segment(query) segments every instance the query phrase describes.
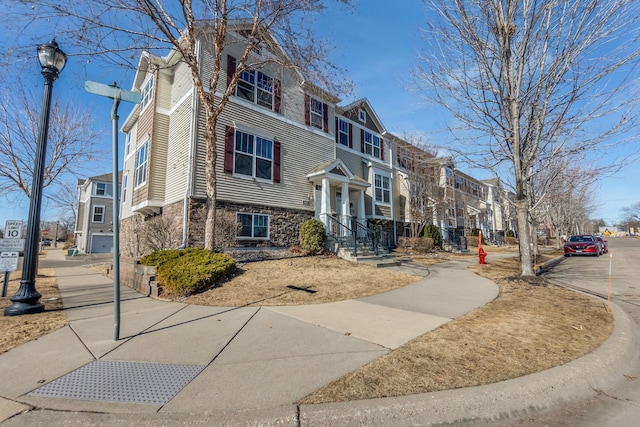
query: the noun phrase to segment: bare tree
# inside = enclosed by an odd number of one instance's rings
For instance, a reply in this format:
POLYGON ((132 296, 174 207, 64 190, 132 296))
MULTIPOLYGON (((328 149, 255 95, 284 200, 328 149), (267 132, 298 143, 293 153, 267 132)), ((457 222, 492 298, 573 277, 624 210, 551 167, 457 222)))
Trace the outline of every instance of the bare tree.
POLYGON ((443 188, 439 186, 441 164, 432 150, 420 137, 404 137, 412 145, 405 145, 397 147, 398 162, 406 177, 401 183, 404 192, 408 197, 408 202, 411 236, 415 237, 422 236, 425 227, 433 222, 442 210, 445 203, 443 188))
POLYGON ((332 3, 350 4, 350 0, 138 0, 88 0, 81 5, 72 0, 22 0, 33 7, 32 11, 24 10, 34 24, 45 17, 66 28, 69 39, 85 49, 90 45, 94 58, 96 52, 106 55, 113 62, 132 62, 127 54, 145 45, 148 50, 171 47, 177 51, 181 61, 189 67, 194 85, 205 114, 206 148, 206 223, 204 240, 205 248, 213 250, 215 246, 217 183, 216 166, 218 154, 217 143, 219 138, 217 124, 243 72, 261 68, 270 63, 276 63, 300 73, 305 79, 333 93, 341 93, 346 80, 339 77, 339 69, 327 61, 327 51, 332 45, 313 34, 311 17, 332 3), (223 64, 225 46, 240 41, 232 35, 240 33, 246 44, 243 53, 236 59, 234 72, 228 73, 223 64), (250 62, 250 53, 261 48, 267 49, 271 54, 256 62, 250 62), (206 68, 201 62, 202 56, 197 52, 200 47, 208 51, 206 68), (218 85, 226 79, 226 86, 218 85))
MULTIPOLYGON (((33 166, 35 162, 36 142, 38 138, 39 109, 40 105, 33 92, 28 90, 18 82, 14 85, 4 87, 3 100, 0 104, 0 190, 5 196, 14 193, 22 193, 29 198, 33 177, 33 166)), ((87 163, 98 158, 99 153, 95 148, 95 141, 103 136, 94 129, 92 116, 68 103, 62 103, 56 100, 52 106, 48 139, 47 159, 45 165, 43 179, 43 189, 56 183, 61 184, 63 180, 79 173, 86 168, 87 163)))
POLYGON ((621 212, 625 221, 629 222, 633 221, 640 222, 640 201, 638 201, 629 206, 622 208, 621 212))
POLYGON ((473 142, 465 145, 467 159, 496 171, 499 177, 512 177, 521 257, 521 276, 534 276, 529 230, 530 190, 527 183, 540 167, 535 168, 535 161, 550 164, 560 161, 568 154, 593 150, 624 136, 633 119, 631 101, 636 97, 631 86, 638 58, 637 27, 638 10, 634 0, 455 0, 433 0, 428 3, 430 11, 426 42, 430 45, 422 57, 424 65, 415 71, 416 82, 428 91, 425 96, 446 108, 463 126, 455 133, 464 142, 465 136, 473 142), (590 133, 584 128, 589 123, 590 133))

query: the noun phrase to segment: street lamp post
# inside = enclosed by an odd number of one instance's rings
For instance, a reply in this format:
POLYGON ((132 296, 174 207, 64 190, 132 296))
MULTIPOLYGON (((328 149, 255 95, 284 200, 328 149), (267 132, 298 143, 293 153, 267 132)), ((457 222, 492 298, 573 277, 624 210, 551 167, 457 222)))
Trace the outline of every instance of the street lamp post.
POLYGON ((67 56, 59 47, 54 39, 48 43, 38 46, 37 51, 44 79, 44 91, 39 128, 39 135, 37 143, 31 194, 22 273, 19 290, 10 299, 13 303, 5 309, 4 315, 9 316, 38 313, 44 311, 44 305, 38 301, 42 295, 35 289, 35 280, 38 258, 40 212, 42 199, 42 191, 51 102, 51 96, 53 84, 64 67, 66 62, 67 56))

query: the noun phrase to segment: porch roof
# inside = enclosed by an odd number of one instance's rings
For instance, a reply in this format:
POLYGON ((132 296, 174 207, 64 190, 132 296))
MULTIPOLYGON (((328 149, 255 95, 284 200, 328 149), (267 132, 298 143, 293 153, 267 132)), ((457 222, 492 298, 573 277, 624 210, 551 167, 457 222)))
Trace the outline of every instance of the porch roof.
POLYGON ((348 182, 349 186, 356 187, 364 189, 370 187, 370 183, 358 176, 352 173, 346 165, 341 159, 337 159, 330 162, 327 162, 319 165, 305 176, 313 183, 319 182, 326 177, 332 182, 348 182))

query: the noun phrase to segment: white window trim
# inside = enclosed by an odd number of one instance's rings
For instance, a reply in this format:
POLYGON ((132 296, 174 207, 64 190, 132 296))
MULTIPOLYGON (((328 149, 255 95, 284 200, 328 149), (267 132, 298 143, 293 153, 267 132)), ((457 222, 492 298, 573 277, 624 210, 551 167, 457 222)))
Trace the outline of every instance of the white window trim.
POLYGON ((275 102, 275 78, 268 74, 260 70, 245 70, 245 72, 253 75, 253 83, 242 79, 242 73, 240 76, 239 83, 241 82, 252 87, 252 101, 242 96, 238 95, 239 85, 236 83, 235 92, 235 96, 241 100, 245 101, 262 108, 273 111, 275 102), (268 107, 259 103, 259 98, 258 91, 264 92, 269 94, 271 98, 271 106, 268 107), (258 83, 259 79, 259 74, 261 74, 271 81, 271 88, 261 88, 258 83))
POLYGON ((381 159, 381 152, 382 140, 380 136, 369 131, 365 130, 364 134, 365 142, 364 140, 365 150, 365 154, 377 159, 381 159), (371 154, 367 153, 367 146, 371 146, 371 154), (367 143, 367 135, 371 135, 371 141, 367 143), (378 143, 377 148, 374 142, 377 137, 378 143), (378 150, 378 156, 375 155, 375 151, 376 147, 378 150))
POLYGON ((140 112, 142 112, 152 103, 155 86, 154 75, 150 74, 141 87, 141 101, 140 103, 141 107, 140 112))
POLYGON ((349 146, 349 122, 339 117, 338 122, 338 143, 343 146, 348 148, 349 146), (343 122, 346 126, 346 131, 342 131, 340 127, 343 122), (346 143, 342 143, 342 137, 341 139, 342 134, 346 136, 346 143))
POLYGON ((362 109, 358 109, 358 118, 360 122, 366 123, 367 118, 366 113, 367 112, 362 109))
MULTIPOLYGON (((233 153, 233 176, 240 178, 254 180, 261 182, 273 183, 275 164, 274 153, 275 141, 274 137, 259 133, 249 129, 240 127, 236 127, 234 132, 233 153), (252 166, 251 175, 244 174, 236 171, 236 146, 236 137, 238 132, 244 133, 253 137, 253 153, 251 154, 252 158, 252 166), (257 155, 257 137, 271 142, 271 178, 268 179, 256 176, 256 162, 257 158, 266 159, 257 155)), ((240 152, 245 155, 249 156, 249 154, 240 152)))
POLYGON ((127 200, 127 191, 129 172, 125 173, 123 177, 122 184, 121 195, 120 193, 122 204, 125 204, 127 200))
POLYGON ((324 128, 324 110, 323 105, 324 103, 320 100, 314 97, 310 97, 309 106, 309 121, 310 126, 318 129, 323 130, 324 128), (313 107, 315 103, 319 103, 321 111, 319 112, 315 111, 313 107), (314 118, 315 116, 317 121, 319 118, 319 124, 314 123, 314 118))
POLYGON ((108 194, 107 189, 108 191, 108 186, 106 183, 102 182, 95 182, 94 193, 95 196, 107 196, 108 194), (103 185, 104 186, 103 190, 105 191, 101 194, 98 193, 98 189, 99 185, 103 185))
POLYGON ((236 224, 238 225, 240 224, 239 217, 241 215, 249 215, 252 217, 251 236, 240 236, 236 234, 236 240, 269 240, 270 232, 270 215, 266 214, 255 213, 247 212, 236 212, 236 224), (266 236, 262 237, 254 237, 255 227, 255 216, 267 217, 267 225, 266 236))
POLYGON ((134 189, 139 188, 147 184, 149 172, 148 163, 149 165, 149 139, 146 139, 143 143, 138 146, 135 152, 134 173, 134 189), (146 158, 143 165, 145 165, 144 169, 145 173, 144 180, 139 183, 138 176, 138 171, 141 167, 138 164, 138 153, 146 144, 146 158))
POLYGON ((373 179, 373 186, 372 184, 373 192, 373 199, 376 204, 383 205, 391 205, 392 199, 392 182, 391 178, 388 174, 380 173, 374 170, 373 179), (385 190, 384 185, 384 180, 387 178, 389 186, 386 190, 389 195, 389 201, 387 202, 384 201, 384 194, 385 190), (381 188, 383 192, 382 201, 377 200, 376 195, 376 189, 381 188), (381 180, 382 187, 377 187, 376 185, 376 176, 380 176, 382 181, 381 180))
POLYGON ((95 205, 92 207, 91 218, 91 222, 96 224, 98 223, 103 224, 105 221, 106 210, 106 206, 104 205, 95 205), (102 220, 100 221, 96 221, 95 218, 96 212, 96 208, 102 208, 102 220))

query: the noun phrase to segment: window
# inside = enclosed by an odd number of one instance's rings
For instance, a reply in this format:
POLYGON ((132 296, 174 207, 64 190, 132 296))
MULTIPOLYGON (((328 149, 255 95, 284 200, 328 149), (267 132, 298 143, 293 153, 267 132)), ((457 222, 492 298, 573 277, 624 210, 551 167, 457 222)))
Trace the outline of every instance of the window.
POLYGON ((358 109, 358 118, 361 122, 365 123, 366 121, 366 113, 364 110, 360 109, 358 109))
POLYGON ((121 199, 123 204, 126 203, 127 197, 128 176, 128 173, 123 176, 122 188, 121 193, 121 199))
POLYGON ((141 111, 145 109, 147 105, 151 103, 153 92, 154 79, 152 75, 143 86, 141 92, 141 111))
POLYGON ((236 94, 237 96, 269 109, 273 109, 274 93, 274 80, 269 76, 259 71, 247 70, 241 73, 236 89, 236 94))
POLYGON ((106 183, 102 183, 98 182, 100 183, 96 183, 95 191, 95 195, 99 195, 103 196, 107 194, 107 185, 106 183))
POLYGON ((369 132, 365 131, 364 134, 364 143, 365 153, 373 156, 380 159, 380 137, 376 136, 369 132))
POLYGON ((320 101, 314 98, 310 98, 310 125, 317 128, 323 129, 324 117, 324 104, 320 101))
POLYGON ((136 188, 145 184, 147 180, 148 162, 148 147, 149 143, 147 141, 140 147, 136 153, 135 172, 135 186, 136 188))
POLYGON ((341 119, 338 122, 338 142, 343 145, 348 146, 349 146, 349 123, 341 119))
POLYGON ((236 130, 235 135, 234 172, 239 174, 267 180, 272 180, 273 159, 273 141, 236 130))
POLYGON ((92 222, 95 223, 104 223, 105 206, 94 206, 93 209, 92 222))
POLYGON ((131 135, 131 133, 130 132, 125 134, 125 158, 130 153, 131 135))
POLYGON ((375 174, 375 180, 374 184, 375 190, 375 201, 383 203, 390 203, 390 178, 386 176, 378 175, 380 174, 375 174))
POLYGON ((268 237, 268 229, 269 219, 268 215, 244 213, 237 213, 237 224, 239 224, 237 237, 266 239, 268 237))

